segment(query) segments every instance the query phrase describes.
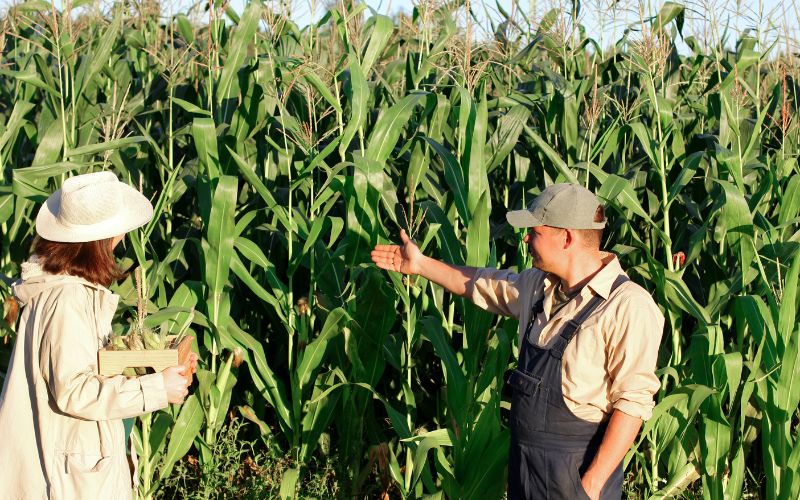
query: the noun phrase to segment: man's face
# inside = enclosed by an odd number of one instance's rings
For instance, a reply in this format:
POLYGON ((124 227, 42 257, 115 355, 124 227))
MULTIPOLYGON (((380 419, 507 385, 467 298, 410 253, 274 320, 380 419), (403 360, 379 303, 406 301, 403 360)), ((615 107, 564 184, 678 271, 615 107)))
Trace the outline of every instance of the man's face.
POLYGON ((564 249, 564 229, 554 228, 547 226, 530 227, 523 239, 527 246, 529 251, 533 259, 533 266, 545 272, 557 272, 556 265, 564 249))

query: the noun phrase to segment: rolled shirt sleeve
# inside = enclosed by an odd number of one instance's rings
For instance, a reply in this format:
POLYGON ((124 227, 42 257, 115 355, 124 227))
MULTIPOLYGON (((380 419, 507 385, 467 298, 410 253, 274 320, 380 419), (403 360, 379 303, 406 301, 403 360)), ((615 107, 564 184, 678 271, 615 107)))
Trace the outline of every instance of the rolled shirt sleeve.
POLYGON ((607 359, 609 376, 611 380, 609 388, 609 399, 613 408, 646 421, 651 417, 654 406, 654 396, 661 384, 655 373, 659 347, 665 320, 663 315, 651 298, 642 290, 633 290, 625 300, 621 300, 614 319, 607 345, 607 359))
POLYGON ((162 373, 158 373, 131 378, 121 375, 108 377, 97 374, 97 341, 93 326, 93 319, 78 303, 63 296, 53 304, 53 310, 44 327, 39 361, 42 375, 59 410, 74 417, 98 421, 133 417, 167 407, 167 397, 162 373))
POLYGON ((519 287, 521 275, 509 270, 500 270, 489 268, 481 268, 476 271, 474 280, 469 283, 466 296, 478 307, 493 313, 518 318, 520 313, 520 291, 519 287))

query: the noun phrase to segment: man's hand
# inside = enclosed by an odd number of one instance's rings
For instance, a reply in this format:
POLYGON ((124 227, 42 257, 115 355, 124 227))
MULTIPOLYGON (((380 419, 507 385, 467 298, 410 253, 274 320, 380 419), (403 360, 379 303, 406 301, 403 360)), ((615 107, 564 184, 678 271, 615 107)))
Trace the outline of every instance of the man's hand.
POLYGON ((380 268, 405 274, 420 274, 421 270, 421 262, 424 256, 420 251, 417 245, 411 240, 402 228, 400 234, 402 246, 394 245, 377 245, 371 253, 372 261, 380 268))
POLYGON ((465 296, 468 283, 475 278, 476 268, 463 266, 455 266, 423 255, 416 244, 408 236, 404 230, 400 230, 401 245, 377 245, 371 253, 371 259, 379 268, 411 275, 419 275, 443 287, 448 291, 456 295, 465 296))
POLYGON ((620 410, 614 409, 599 448, 589 467, 581 478, 581 483, 586 494, 593 500, 599 499, 601 491, 610 476, 622 460, 634 442, 642 423, 642 419, 627 414, 620 410))
POLYGON ((581 480, 581 484, 584 490, 584 491, 591 500, 599 500, 603 484, 595 482, 590 476, 586 475, 585 474, 581 480))

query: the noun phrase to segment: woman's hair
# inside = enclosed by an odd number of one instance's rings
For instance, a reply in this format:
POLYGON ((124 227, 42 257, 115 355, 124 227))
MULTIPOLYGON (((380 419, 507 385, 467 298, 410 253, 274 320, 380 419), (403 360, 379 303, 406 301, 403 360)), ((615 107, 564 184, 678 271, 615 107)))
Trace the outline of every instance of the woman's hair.
POLYGON ((33 244, 33 252, 38 255, 41 267, 50 274, 67 274, 83 278, 93 283, 108 286, 125 275, 119 268, 114 257, 111 245, 112 238, 87 242, 71 243, 50 241, 37 236, 33 244))

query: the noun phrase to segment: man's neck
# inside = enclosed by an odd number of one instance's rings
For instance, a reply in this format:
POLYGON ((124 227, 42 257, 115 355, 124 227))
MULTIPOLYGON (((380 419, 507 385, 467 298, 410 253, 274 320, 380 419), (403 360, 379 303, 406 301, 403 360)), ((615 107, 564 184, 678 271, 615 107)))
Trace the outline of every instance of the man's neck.
POLYGON ((560 280, 562 289, 568 295, 584 287, 605 265, 602 259, 602 255, 600 251, 592 251, 576 256, 565 270, 563 276, 558 276, 560 280))

